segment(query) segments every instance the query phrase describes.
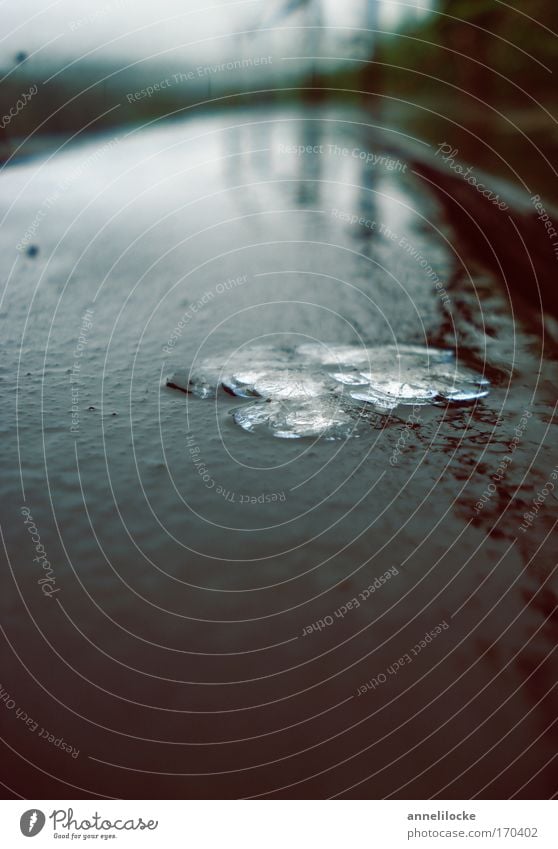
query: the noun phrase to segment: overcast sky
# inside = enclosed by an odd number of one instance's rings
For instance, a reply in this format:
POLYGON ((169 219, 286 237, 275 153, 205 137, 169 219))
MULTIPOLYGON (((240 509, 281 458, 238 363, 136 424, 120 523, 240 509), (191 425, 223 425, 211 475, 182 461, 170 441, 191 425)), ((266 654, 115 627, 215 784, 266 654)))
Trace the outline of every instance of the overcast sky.
MULTIPOLYGON (((91 57, 132 59, 160 53, 172 47, 193 63, 231 55, 230 32, 274 23, 274 10, 288 4, 295 6, 296 0, 51 0, 0 0, 3 35, 0 39, 0 63, 10 66, 17 51, 36 54, 36 59, 70 60, 94 50, 91 57)), ((325 24, 331 27, 357 25, 364 17, 364 0, 321 0, 325 24)), ((406 15, 415 14, 413 6, 428 6, 431 0, 380 0, 381 25, 390 28, 399 25, 406 15)), ((305 21, 300 12, 283 19, 283 24, 293 26, 305 21)), ((330 33, 326 43, 335 48, 335 34, 330 33)))

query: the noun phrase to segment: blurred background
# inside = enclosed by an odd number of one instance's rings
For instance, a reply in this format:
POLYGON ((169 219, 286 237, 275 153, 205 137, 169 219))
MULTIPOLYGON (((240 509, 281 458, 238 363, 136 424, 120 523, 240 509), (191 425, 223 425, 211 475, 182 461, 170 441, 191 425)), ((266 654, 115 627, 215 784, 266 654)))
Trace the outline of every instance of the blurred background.
MULTIPOLYGON (((359 104, 365 93, 388 124, 397 124, 435 142, 447 121, 453 120, 463 157, 513 179, 513 167, 527 164, 515 141, 518 135, 528 136, 549 159, 557 153, 558 133, 552 113, 558 45, 556 7, 545 0, 511 4, 493 0, 348 0, 341 5, 333 0, 229 0, 209 5, 196 0, 162 0, 158 3, 111 0, 97 4, 64 0, 46 5, 38 0, 25 0, 3 8, 4 32, 0 45, 1 111, 4 115, 30 85, 37 85, 41 94, 2 129, 2 158, 32 152, 52 134, 68 135, 169 116, 176 118, 195 107, 222 108, 257 102, 315 99, 326 89, 329 97, 359 104), (164 83, 154 94, 140 91, 164 83)), ((533 156, 528 168, 534 179, 543 179, 544 158, 533 156)), ((546 180, 546 194, 557 196, 556 182, 546 180)))

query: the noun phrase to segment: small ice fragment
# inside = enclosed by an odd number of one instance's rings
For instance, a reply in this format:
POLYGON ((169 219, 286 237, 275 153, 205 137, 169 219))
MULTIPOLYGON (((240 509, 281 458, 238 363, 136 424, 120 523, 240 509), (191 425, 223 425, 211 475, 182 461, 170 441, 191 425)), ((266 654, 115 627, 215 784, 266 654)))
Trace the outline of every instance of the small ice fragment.
POLYGON ((222 382, 223 387, 232 394, 241 397, 258 397, 258 393, 254 387, 255 382, 266 373, 262 371, 241 371, 228 376, 223 377, 222 382))
POLYGON ((397 399, 383 395, 370 389, 351 393, 351 398, 374 406, 374 408, 380 411, 394 411, 398 405, 397 399))
POLYGON ((166 384, 169 388, 173 388, 189 394, 193 394, 203 399, 214 397, 217 391, 217 384, 212 384, 202 380, 194 382, 191 377, 189 372, 185 370, 178 370, 166 379, 166 384))
POLYGON ((367 385, 368 381, 357 373, 351 372, 335 372, 329 374, 333 379, 342 384, 352 386, 367 385))
POLYGON ((445 390, 440 393, 441 397, 448 401, 456 403, 473 401, 480 398, 486 397, 489 393, 488 388, 480 389, 474 386, 466 387, 445 390))
POLYGON ((438 394, 436 390, 424 381, 413 383, 392 379, 378 380, 372 375, 368 375, 369 385, 372 391, 385 395, 390 396, 402 404, 412 403, 416 400, 426 402, 434 397, 438 394))
POLYGON ((265 398, 290 400, 314 398, 325 394, 333 384, 326 374, 315 374, 309 371, 284 369, 278 369, 274 372, 267 372, 255 382, 255 388, 260 396, 265 398))
POLYGON ((256 403, 240 407, 232 411, 234 422, 251 433, 260 428, 267 429, 274 437, 283 438, 323 437, 332 439, 347 438, 354 431, 356 424, 348 413, 339 408, 333 399, 321 398, 285 402, 279 401, 256 403))

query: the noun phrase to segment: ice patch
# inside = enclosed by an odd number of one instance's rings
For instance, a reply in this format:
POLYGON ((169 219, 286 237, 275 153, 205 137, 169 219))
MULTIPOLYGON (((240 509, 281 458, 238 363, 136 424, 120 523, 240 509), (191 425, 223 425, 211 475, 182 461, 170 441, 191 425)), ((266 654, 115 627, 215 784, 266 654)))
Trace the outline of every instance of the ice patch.
POLYGON ((471 370, 457 364, 452 351, 412 345, 366 347, 346 345, 304 344, 294 348, 256 346, 243 348, 231 355, 213 356, 196 363, 190 371, 180 370, 167 379, 167 385, 202 398, 216 397, 221 389, 237 397, 256 399, 250 404, 235 408, 232 413, 235 423, 247 431, 265 430, 280 438, 322 437, 337 439, 360 435, 364 428, 382 426, 383 418, 407 406, 443 406, 469 403, 486 396, 489 391, 489 381, 471 370))

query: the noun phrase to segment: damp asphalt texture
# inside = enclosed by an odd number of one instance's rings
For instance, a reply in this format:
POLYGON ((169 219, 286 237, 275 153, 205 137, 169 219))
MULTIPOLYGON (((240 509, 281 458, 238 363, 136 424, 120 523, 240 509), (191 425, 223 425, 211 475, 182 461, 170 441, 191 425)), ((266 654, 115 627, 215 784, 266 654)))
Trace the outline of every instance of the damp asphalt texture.
POLYGON ((557 515, 556 358, 533 308, 518 314, 507 289, 468 253, 425 178, 396 149, 377 140, 365 117, 324 107, 314 110, 227 112, 99 137, 4 169, 0 175, 3 340, 0 497, 7 579, 0 603, 4 632, 0 712, 6 772, 13 790, 25 797, 224 798, 430 798, 548 798, 558 790, 551 757, 556 748, 554 647, 557 592, 552 534, 557 515), (469 403, 409 408, 396 420, 347 439, 282 439, 236 427, 231 411, 251 401, 222 392, 206 400, 167 387, 167 376, 220 352, 251 346, 307 345, 429 345, 453 351, 459 362, 490 380, 490 393, 469 403))

